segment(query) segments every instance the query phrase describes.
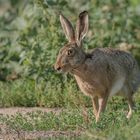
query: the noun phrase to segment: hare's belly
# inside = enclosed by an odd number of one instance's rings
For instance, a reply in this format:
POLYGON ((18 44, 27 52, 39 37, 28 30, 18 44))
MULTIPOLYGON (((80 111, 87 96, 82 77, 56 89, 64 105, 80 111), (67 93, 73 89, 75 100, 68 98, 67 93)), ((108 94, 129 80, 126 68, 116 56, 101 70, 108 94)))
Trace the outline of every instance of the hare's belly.
POLYGON ((125 77, 121 77, 119 78, 114 82, 112 87, 110 91, 110 95, 109 93, 110 96, 118 95, 121 94, 119 95, 123 94, 121 92, 122 87, 123 88, 125 80, 125 77))
MULTIPOLYGON (((92 96, 99 96, 97 95, 101 96, 98 94, 103 94, 105 91, 107 87, 104 86, 100 83, 96 81, 92 81, 91 83, 84 81, 82 81, 79 77, 75 77, 77 82, 80 89, 85 95, 92 96)), ((119 95, 123 95, 122 91, 121 91, 123 88, 125 80, 125 77, 119 77, 113 84, 113 85, 110 89, 109 96, 119 95)))

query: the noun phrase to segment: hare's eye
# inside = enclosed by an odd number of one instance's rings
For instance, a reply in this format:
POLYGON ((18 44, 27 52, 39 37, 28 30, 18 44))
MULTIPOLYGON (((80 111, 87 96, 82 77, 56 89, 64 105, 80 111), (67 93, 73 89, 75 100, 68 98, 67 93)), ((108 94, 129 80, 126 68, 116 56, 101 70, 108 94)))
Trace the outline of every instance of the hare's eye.
POLYGON ((70 56, 74 54, 74 50, 70 49, 67 51, 67 55, 70 56))

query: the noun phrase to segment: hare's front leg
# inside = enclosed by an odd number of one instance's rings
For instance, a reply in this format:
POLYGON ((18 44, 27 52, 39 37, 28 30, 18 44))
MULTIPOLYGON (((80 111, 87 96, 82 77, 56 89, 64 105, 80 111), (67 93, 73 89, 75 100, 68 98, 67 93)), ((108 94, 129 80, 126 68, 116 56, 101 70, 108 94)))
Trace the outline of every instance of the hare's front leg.
POLYGON ((98 97, 96 96, 97 97, 92 97, 93 110, 95 117, 96 118, 98 113, 99 105, 98 101, 98 97))
POLYGON ((107 104, 108 96, 104 97, 100 97, 98 100, 99 104, 99 106, 98 112, 96 118, 96 122, 98 122, 100 117, 101 112, 104 112, 107 104))

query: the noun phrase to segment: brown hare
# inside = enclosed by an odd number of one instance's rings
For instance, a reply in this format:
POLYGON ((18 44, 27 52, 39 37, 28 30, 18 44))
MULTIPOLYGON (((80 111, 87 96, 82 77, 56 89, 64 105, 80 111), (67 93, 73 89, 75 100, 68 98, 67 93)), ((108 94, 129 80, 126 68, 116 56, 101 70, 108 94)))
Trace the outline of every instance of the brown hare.
POLYGON ((129 53, 120 50, 108 48, 98 48, 94 49, 91 53, 87 53, 83 51, 82 45, 82 41, 88 31, 88 13, 89 12, 85 11, 81 13, 80 12, 76 27, 76 31, 74 31, 72 25, 68 19, 61 14, 60 17, 60 21, 65 34, 69 42, 60 50, 55 64, 55 69, 59 71, 71 73, 75 78, 77 82, 79 87, 84 94, 90 96, 92 100, 93 105, 93 109, 96 120, 98 122, 100 114, 104 111, 109 97, 116 95, 121 95, 125 97, 128 101, 129 110, 126 118, 130 118, 132 114, 132 110, 134 106, 133 95, 137 90, 140 83, 140 74, 137 62, 129 53))

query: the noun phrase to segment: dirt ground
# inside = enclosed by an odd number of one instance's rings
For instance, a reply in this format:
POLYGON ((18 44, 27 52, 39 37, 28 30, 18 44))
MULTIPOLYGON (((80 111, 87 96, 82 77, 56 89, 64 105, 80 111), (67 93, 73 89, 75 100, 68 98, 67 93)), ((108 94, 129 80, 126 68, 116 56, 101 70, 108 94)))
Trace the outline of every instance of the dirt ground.
POLYGON ((17 113, 20 113, 24 115, 25 114, 29 112, 39 111, 48 112, 46 113, 50 112, 53 112, 58 113, 62 111, 62 109, 60 108, 47 108, 35 107, 31 107, 27 108, 23 107, 19 108, 21 107, 15 107, 11 108, 0 108, 0 114, 7 115, 13 115, 17 113))
MULTIPOLYGON (((4 124, 0 124, 0 140, 19 140, 23 139, 21 140, 31 139, 29 140, 34 139, 41 138, 45 139, 50 138, 57 138, 58 136, 75 137, 80 135, 81 133, 80 129, 79 131, 30 131, 32 132, 24 131, 18 131, 13 130, 4 124)), ((0 111, 0 115, 13 115, 17 113, 20 113, 24 115, 25 114, 29 112, 31 112, 39 110, 44 112, 48 112, 52 111, 56 113, 58 113, 62 111, 62 109, 56 108, 52 109, 48 108, 36 108, 38 107, 32 108, 21 108, 15 107, 17 108, 1 108, 0 111)))

